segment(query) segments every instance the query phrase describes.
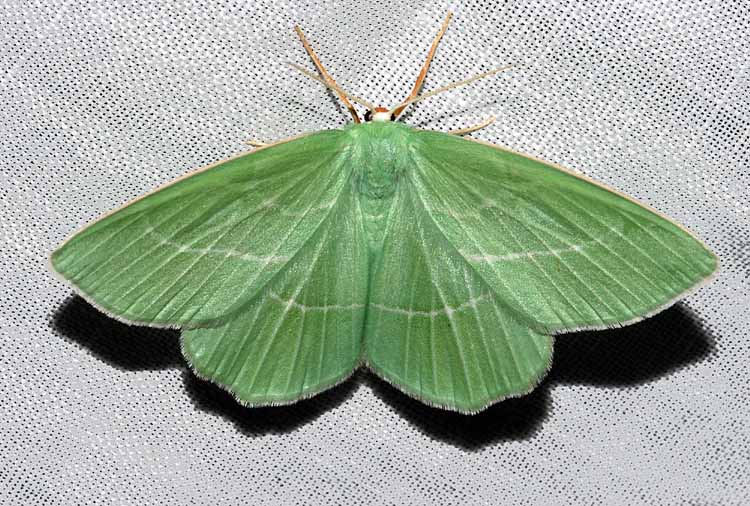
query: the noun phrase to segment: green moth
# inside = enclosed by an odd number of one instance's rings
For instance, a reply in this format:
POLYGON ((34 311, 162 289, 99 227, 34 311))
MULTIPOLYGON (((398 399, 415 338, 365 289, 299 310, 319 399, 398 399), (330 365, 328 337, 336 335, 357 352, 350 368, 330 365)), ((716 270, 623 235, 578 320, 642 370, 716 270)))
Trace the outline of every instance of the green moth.
POLYGON ((408 99, 391 109, 376 107, 342 90, 327 73, 299 28, 297 32, 321 75, 304 72, 336 92, 350 110, 354 122, 340 129, 316 132, 266 146, 205 168, 143 197, 83 228, 52 254, 52 266, 86 299, 116 319, 137 324, 182 328, 182 353, 198 375, 232 392, 240 403, 255 406, 291 403, 330 388, 364 366, 409 395, 431 405, 466 413, 475 413, 500 400, 532 391, 551 366, 554 334, 583 329, 599 329, 632 323, 663 309, 710 278, 719 265, 716 256, 680 225, 613 190, 540 160, 459 136, 476 128, 447 133, 417 129, 395 121, 408 104, 503 69, 498 69, 422 95, 418 94, 439 41, 448 26, 448 14, 408 99), (363 123, 350 100, 368 108, 363 123))

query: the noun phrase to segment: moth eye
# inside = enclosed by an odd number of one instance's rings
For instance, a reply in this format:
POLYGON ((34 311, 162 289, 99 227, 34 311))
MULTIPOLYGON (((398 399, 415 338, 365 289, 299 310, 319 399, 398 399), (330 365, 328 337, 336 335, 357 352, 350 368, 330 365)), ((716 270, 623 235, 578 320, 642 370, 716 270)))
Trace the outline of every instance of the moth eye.
POLYGON ((367 110, 364 115, 364 119, 367 123, 368 122, 372 120, 372 110, 367 110))
POLYGON ((392 113, 390 117, 391 122, 396 120, 396 116, 395 113, 392 113))

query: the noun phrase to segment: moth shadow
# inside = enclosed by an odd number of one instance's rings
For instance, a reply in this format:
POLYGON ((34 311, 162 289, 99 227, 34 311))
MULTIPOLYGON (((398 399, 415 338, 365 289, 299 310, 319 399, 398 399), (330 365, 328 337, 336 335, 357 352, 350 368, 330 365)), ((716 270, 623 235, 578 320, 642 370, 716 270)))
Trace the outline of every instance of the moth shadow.
POLYGON ((209 382, 199 379, 189 370, 180 350, 179 331, 128 325, 111 318, 94 307, 79 296, 72 296, 64 301, 52 316, 51 325, 65 339, 86 349, 99 359, 117 369, 129 371, 156 370, 172 368, 182 369, 182 378, 186 393, 195 408, 205 412, 216 414, 232 422, 240 432, 249 435, 290 432, 314 419, 348 399, 357 388, 357 383, 350 380, 313 398, 301 401, 293 405, 263 408, 247 408, 237 403, 230 393, 209 382))
POLYGON ((682 304, 677 304, 650 318, 628 326, 596 332, 578 332, 557 336, 552 367, 547 376, 536 389, 526 396, 505 400, 476 415, 464 415, 429 407, 418 401, 404 395, 388 384, 373 377, 368 381, 373 391, 424 434, 472 452, 501 441, 528 439, 539 431, 552 409, 550 389, 559 383, 571 383, 614 388, 623 388, 646 383, 704 359, 712 353, 715 347, 715 339, 693 312, 682 304))
POLYGON ((94 307, 79 296, 72 296, 64 301, 52 316, 52 327, 67 340, 87 349, 97 358, 118 369, 131 371, 176 368, 184 365, 179 345, 179 331, 127 325, 111 318, 94 307))
POLYGON ((600 331, 578 332, 556 336, 554 362, 549 375, 551 383, 559 382, 616 387, 625 387, 642 384, 670 374, 677 370, 704 359, 715 350, 715 339, 710 331, 686 305, 679 303, 656 315, 629 326, 600 331))
POLYGON ((256 408, 244 408, 226 391, 211 383, 198 378, 188 370, 180 351, 179 331, 126 325, 105 315, 78 296, 72 296, 63 302, 53 315, 51 324, 65 339, 87 349, 96 357, 118 369, 132 371, 181 368, 185 390, 196 409, 218 415, 232 422, 238 430, 248 435, 290 432, 343 403, 363 384, 419 430, 431 437, 471 451, 505 440, 519 440, 531 437, 540 429, 551 410, 550 388, 559 383, 572 383, 614 388, 623 388, 648 382, 705 359, 715 349, 715 338, 687 306, 680 303, 652 317, 630 326, 602 331, 570 333, 556 337, 552 370, 532 393, 522 397, 505 400, 476 415, 463 415, 430 407, 407 396, 373 375, 360 372, 344 383, 312 398, 287 406, 256 408))
POLYGON ((421 432, 432 438, 454 445, 469 451, 474 451, 501 441, 526 439, 536 432, 545 418, 549 408, 549 391, 546 379, 527 396, 511 398, 493 405, 478 414, 466 415, 429 406, 402 393, 394 387, 371 374, 366 381, 375 395, 388 404, 401 416, 406 419, 421 432))
POLYGON ((240 433, 250 436, 254 436, 272 433, 280 434, 290 432, 310 422, 339 405, 351 397, 358 387, 358 382, 351 378, 335 387, 313 397, 289 405, 264 407, 246 407, 238 403, 229 392, 208 381, 202 380, 186 369, 182 377, 185 388, 194 406, 199 410, 217 415, 232 422, 240 433))

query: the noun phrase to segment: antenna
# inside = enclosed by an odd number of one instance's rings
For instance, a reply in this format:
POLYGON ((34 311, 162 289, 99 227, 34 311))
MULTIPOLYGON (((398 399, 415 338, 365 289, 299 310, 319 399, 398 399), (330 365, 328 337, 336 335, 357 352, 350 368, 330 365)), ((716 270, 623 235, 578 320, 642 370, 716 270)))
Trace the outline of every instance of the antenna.
MULTIPOLYGON (((346 104, 350 104, 347 107, 356 114, 356 112, 351 104, 346 99, 346 97, 357 103, 366 107, 371 110, 377 108, 373 104, 367 101, 349 93, 343 89, 336 83, 333 81, 328 82, 302 67, 294 63, 288 62, 289 66, 299 71, 308 77, 322 84, 328 88, 334 91, 344 100, 346 104)), ((357 117, 356 123, 359 123, 359 118, 357 117)))
POLYGON ((395 114, 397 110, 402 110, 409 105, 434 96, 440 93, 454 89, 474 82, 478 80, 507 70, 513 67, 511 65, 507 65, 474 76, 469 78, 451 83, 447 85, 421 95, 415 96, 408 99, 391 109, 391 113, 395 114))
MULTIPOLYGON (((348 99, 346 93, 341 90, 322 64, 304 35, 299 25, 294 27, 304 47, 313 61, 323 78, 325 85, 336 92, 351 114, 355 123, 361 123, 360 119, 354 107, 348 99)), ((307 74, 301 67, 296 67, 304 73, 307 74)))
POLYGON ((433 41, 426 60, 417 78, 415 85, 410 93, 401 105, 391 111, 392 114, 398 117, 409 104, 409 101, 417 96, 424 82, 432 60, 436 52, 439 43, 447 29, 453 15, 454 14, 449 10, 441 27, 433 41))

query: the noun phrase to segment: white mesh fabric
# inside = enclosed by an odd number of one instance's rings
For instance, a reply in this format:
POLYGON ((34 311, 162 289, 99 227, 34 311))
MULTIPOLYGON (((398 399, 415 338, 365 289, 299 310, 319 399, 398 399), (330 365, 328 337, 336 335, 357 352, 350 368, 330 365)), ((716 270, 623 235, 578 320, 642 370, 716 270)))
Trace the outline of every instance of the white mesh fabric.
POLYGON ((48 272, 45 258, 54 247, 86 222, 190 170, 244 149, 243 139, 271 141, 308 131, 341 126, 350 118, 323 87, 283 65, 290 60, 312 67, 291 28, 300 22, 333 76, 348 90, 387 107, 402 99, 410 88, 448 5, 431 2, 197 2, 70 2, 49 0, 0 4, 0 232, 1 344, 0 355, 0 504, 629 504, 746 504, 750 496, 750 346, 749 281, 750 273, 748 141, 750 120, 748 66, 750 12, 743 2, 461 2, 427 79, 426 90, 508 62, 517 69, 416 105, 405 117, 410 124, 441 130, 464 127, 496 114, 498 122, 474 135, 581 171, 651 205, 697 232, 722 259, 722 272, 714 282, 671 309, 640 324, 613 331, 560 336, 550 377, 531 396, 501 403, 473 419, 428 408, 364 373, 332 391, 288 408, 242 409, 226 393, 193 377, 180 354, 176 332, 126 327, 98 313, 48 272))

